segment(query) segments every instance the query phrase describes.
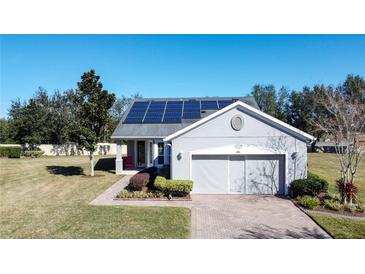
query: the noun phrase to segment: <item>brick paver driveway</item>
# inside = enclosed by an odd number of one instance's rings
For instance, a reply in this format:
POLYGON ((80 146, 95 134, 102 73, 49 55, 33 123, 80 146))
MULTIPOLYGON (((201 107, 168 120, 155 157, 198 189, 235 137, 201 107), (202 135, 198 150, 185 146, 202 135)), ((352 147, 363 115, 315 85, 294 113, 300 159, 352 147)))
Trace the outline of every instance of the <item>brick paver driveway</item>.
POLYGON ((89 204, 96 205, 155 206, 163 206, 186 207, 191 208, 191 237, 200 239, 249 238, 331 238, 326 233, 304 213, 300 211, 289 199, 270 196, 240 195, 202 195, 192 194, 192 201, 135 201, 117 200, 113 199, 129 182, 129 176, 125 176, 104 192, 89 204))
POLYGON ((232 195, 193 195, 192 218, 192 238, 197 238, 202 239, 206 238, 211 239, 218 238, 220 239, 229 238, 233 239, 242 238, 330 238, 330 236, 324 231, 305 214, 293 205, 291 201, 285 198, 270 196, 232 195))

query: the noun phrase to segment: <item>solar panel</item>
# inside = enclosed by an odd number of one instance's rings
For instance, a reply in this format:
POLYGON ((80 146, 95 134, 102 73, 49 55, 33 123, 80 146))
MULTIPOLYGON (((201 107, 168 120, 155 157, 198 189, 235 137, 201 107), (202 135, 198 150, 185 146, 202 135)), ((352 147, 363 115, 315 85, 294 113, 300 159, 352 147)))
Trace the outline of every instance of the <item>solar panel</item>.
POLYGON ((215 100, 202 100, 201 103, 201 109, 204 110, 211 110, 218 109, 217 101, 215 100))
POLYGON ((134 102, 124 122, 125 123, 142 123, 143 118, 145 114, 149 104, 149 102, 134 102))
POLYGON ((233 99, 231 100, 218 100, 218 108, 221 109, 233 103, 234 102, 233 99))
POLYGON ((181 117, 164 117, 163 122, 164 123, 181 123, 182 120, 181 117))
POLYGON ((200 113, 186 112, 188 113, 184 113, 183 115, 183 119, 200 119, 201 117, 200 113))
POLYGON ((200 109, 200 101, 194 101, 190 100, 192 101, 186 101, 184 102, 183 111, 183 117, 181 118, 188 119, 197 119, 201 118, 200 109))
POLYGON ((144 119, 143 122, 144 123, 161 123, 162 121, 162 116, 163 116, 166 104, 166 101, 152 101, 150 104, 144 119))
POLYGON ((152 123, 181 123, 182 119, 201 119, 201 110, 216 110, 221 109, 229 105, 238 100, 239 99, 233 99, 211 100, 207 99, 199 100, 194 100, 181 101, 176 100, 174 101, 140 101, 134 102, 124 122, 128 124, 152 123))
POLYGON ((166 108, 165 113, 163 119, 163 123, 181 123, 181 121, 183 102, 181 101, 168 101, 166 105, 166 108))

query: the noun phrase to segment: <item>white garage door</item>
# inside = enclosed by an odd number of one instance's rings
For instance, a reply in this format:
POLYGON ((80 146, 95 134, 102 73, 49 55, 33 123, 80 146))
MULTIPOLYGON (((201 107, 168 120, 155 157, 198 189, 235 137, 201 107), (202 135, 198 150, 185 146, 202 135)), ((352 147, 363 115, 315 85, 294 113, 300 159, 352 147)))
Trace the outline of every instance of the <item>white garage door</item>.
POLYGON ((195 193, 208 193, 212 194, 217 193, 227 193, 228 181, 227 182, 228 171, 227 156, 223 155, 213 155, 215 156, 207 155, 193 155, 192 169, 193 191, 195 193))
POLYGON ((192 162, 192 179, 194 183, 193 193, 231 193, 254 194, 284 194, 284 174, 285 169, 284 160, 284 156, 280 155, 201 155, 193 155, 192 162))

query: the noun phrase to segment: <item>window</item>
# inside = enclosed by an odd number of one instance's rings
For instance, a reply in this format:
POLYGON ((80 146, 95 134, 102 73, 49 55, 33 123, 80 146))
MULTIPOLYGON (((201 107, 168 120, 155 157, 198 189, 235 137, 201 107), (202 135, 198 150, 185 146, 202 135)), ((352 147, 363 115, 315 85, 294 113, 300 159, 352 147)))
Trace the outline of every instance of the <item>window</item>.
POLYGON ((158 143, 158 165, 163 165, 164 163, 164 143, 158 143))

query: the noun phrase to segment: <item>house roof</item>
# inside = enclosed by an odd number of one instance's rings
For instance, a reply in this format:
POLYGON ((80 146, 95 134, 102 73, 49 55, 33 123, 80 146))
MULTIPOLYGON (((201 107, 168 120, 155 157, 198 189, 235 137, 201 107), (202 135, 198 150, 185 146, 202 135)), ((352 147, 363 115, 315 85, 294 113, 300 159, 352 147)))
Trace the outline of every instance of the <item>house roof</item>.
POLYGON ((113 133, 111 139, 124 139, 147 138, 164 138, 187 127, 208 116, 220 110, 216 109, 206 109, 200 112, 201 117, 197 119, 181 119, 181 122, 177 123, 136 123, 126 122, 126 119, 132 107, 135 102, 154 102, 177 101, 187 102, 193 100, 200 101, 223 100, 231 100, 243 102, 258 110, 258 106, 255 100, 252 96, 248 96, 244 97, 201 97, 179 98, 145 98, 133 100, 127 109, 117 127, 113 133))
POLYGON ((164 141, 169 141, 176 138, 193 129, 199 126, 232 109, 238 107, 240 107, 248 111, 254 115, 259 117, 270 123, 274 124, 284 130, 300 138, 311 141, 315 140, 315 137, 288 124, 259 110, 258 108, 255 108, 241 101, 238 101, 226 107, 194 123, 193 123, 186 127, 164 138, 164 141))

